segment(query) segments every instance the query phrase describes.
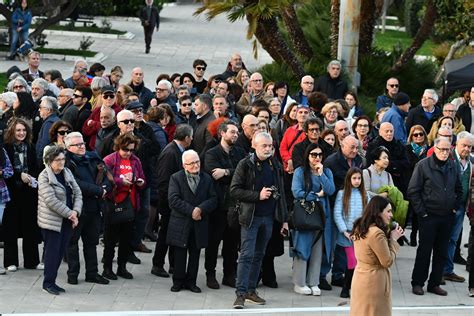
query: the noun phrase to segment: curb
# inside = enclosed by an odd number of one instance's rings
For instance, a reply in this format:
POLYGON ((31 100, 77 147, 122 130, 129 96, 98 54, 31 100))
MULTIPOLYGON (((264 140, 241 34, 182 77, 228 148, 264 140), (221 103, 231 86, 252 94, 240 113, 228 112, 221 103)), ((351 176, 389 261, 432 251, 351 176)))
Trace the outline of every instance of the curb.
POLYGON ((134 38, 135 38, 135 34, 127 31, 125 34, 108 34, 104 33, 84 32, 67 31, 53 30, 44 30, 43 32, 44 34, 54 36, 54 35, 69 36, 74 36, 78 37, 82 36, 106 39, 117 39, 130 40, 134 38))
MULTIPOLYGON (((86 61, 91 63, 102 62, 107 59, 107 56, 102 53, 103 52, 98 52, 95 56, 91 57, 86 57, 74 55, 51 54, 49 53, 41 53, 41 59, 49 60, 66 61, 74 61, 80 59, 85 59, 86 61)), ((8 54, 8 52, 0 52, 0 56, 6 57, 8 54)))

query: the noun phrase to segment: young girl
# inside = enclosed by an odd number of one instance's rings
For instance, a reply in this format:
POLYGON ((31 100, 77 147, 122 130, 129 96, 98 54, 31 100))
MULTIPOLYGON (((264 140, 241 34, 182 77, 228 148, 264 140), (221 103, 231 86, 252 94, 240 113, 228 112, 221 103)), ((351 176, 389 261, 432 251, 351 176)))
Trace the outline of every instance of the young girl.
POLYGON ((338 192, 334 208, 334 220, 339 231, 336 242, 339 246, 344 247, 347 259, 347 267, 345 273, 344 285, 340 295, 343 298, 349 298, 353 273, 357 262, 355 256, 353 243, 351 237, 352 230, 354 221, 361 216, 368 201, 368 196, 365 189, 363 181, 362 172, 359 168, 350 168, 346 176, 343 189, 338 192))

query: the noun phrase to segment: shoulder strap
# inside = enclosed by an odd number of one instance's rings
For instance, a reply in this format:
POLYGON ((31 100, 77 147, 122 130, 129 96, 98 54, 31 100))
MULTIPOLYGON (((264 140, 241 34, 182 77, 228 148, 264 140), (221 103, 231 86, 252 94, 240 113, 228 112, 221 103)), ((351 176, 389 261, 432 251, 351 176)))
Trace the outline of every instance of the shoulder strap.
POLYGON ((289 148, 291 148, 293 144, 294 144, 301 134, 302 134, 303 130, 299 130, 295 137, 289 145, 289 148))

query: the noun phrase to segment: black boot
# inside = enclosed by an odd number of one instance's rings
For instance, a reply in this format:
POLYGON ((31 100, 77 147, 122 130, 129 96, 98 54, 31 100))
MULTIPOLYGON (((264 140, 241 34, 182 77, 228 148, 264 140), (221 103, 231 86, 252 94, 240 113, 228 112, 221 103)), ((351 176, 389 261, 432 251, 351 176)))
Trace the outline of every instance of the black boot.
POLYGON ((104 267, 103 273, 102 276, 107 279, 112 280, 116 280, 118 279, 116 274, 113 272, 112 268, 108 267, 104 267))
POLYGON ((352 279, 354 271, 354 269, 346 269, 345 274, 344 280, 344 284, 341 292, 340 295, 341 298, 350 298, 350 292, 352 279))
POLYGON ((206 283, 207 287, 211 289, 219 289, 220 287, 220 286, 217 280, 215 275, 215 271, 211 272, 207 272, 206 275, 207 280, 206 283))
POLYGON ((117 276, 119 276, 126 279, 133 279, 133 275, 126 269, 126 265, 119 265, 118 269, 117 270, 117 276))

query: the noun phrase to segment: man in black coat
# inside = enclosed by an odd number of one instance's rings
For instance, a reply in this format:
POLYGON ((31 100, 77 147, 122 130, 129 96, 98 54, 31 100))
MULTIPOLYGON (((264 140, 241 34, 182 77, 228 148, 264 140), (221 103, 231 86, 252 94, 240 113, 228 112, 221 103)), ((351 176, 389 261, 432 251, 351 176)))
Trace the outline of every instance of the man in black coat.
POLYGON ((196 99, 194 103, 194 107, 197 117, 195 131, 194 129, 193 148, 200 154, 202 154, 206 144, 212 140, 212 136, 207 129, 208 124, 216 118, 211 110, 212 106, 212 100, 210 96, 205 94, 200 94, 196 99))
POLYGON ((238 128, 236 123, 232 121, 225 121, 219 126, 218 133, 220 136, 220 143, 206 152, 204 170, 212 176, 215 182, 216 191, 218 198, 218 206, 216 210, 209 218, 209 244, 205 252, 205 263, 207 282, 207 286, 212 289, 219 289, 219 284, 216 279, 215 272, 217 262, 219 243, 223 240, 222 254, 223 258, 223 279, 221 283, 235 288, 235 283, 238 253, 238 247, 240 240, 240 231, 230 228, 227 222, 227 214, 229 207, 235 205, 235 201, 230 198, 229 186, 236 167, 239 161, 245 157, 245 153, 241 147, 234 146, 238 136, 238 128))
POLYGON ((157 7, 153 5, 153 0, 145 0, 146 4, 140 11, 139 16, 141 23, 144 29, 145 41, 146 49, 145 51, 147 55, 150 51, 150 47, 151 45, 153 32, 155 28, 158 32, 159 28, 160 20, 159 11, 157 7))
POLYGON ((434 143, 435 150, 433 155, 418 162, 415 168, 408 187, 408 198, 418 218, 420 237, 412 275, 412 290, 415 295, 424 295, 423 287, 428 275, 430 265, 431 253, 433 253, 432 260, 432 271, 429 278, 427 287, 427 291, 441 296, 446 296, 448 292, 440 287, 444 267, 448 254, 448 246, 451 233, 455 222, 456 212, 462 206, 462 187, 459 168, 455 161, 449 158, 451 151, 451 141, 445 138, 437 138, 434 143))
POLYGON ((327 69, 327 73, 318 78, 314 87, 314 91, 321 92, 325 94, 330 99, 336 100, 337 99, 343 99, 345 95, 348 90, 348 85, 346 81, 342 78, 341 73, 342 67, 341 63, 337 60, 333 60, 328 64, 327 69))
POLYGON ((420 105, 410 109, 405 123, 406 125, 406 130, 409 132, 412 126, 417 125, 422 125, 428 135, 431 129, 433 124, 442 114, 441 108, 436 105, 438 101, 438 96, 435 90, 431 89, 426 89, 423 94, 420 105))
MULTIPOLYGON (((152 178, 148 180, 151 187, 157 189, 157 211, 161 214, 160 225, 158 232, 158 238, 156 243, 154 255, 152 261, 153 265, 151 273, 160 277, 169 277, 169 273, 165 271, 164 266, 166 254, 168 250, 166 239, 171 210, 168 201, 168 193, 169 183, 171 175, 182 169, 182 162, 181 157, 184 150, 190 146, 193 138, 193 128, 187 124, 179 124, 176 129, 174 140, 165 147, 159 156, 156 165, 153 169, 152 178)), ((170 271, 172 271, 174 266, 173 259, 173 255, 170 248, 169 259, 170 271)))
POLYGON ((170 246, 174 246, 175 265, 174 267, 172 292, 179 292, 183 287, 195 293, 200 293, 201 289, 196 284, 199 266, 200 249, 208 246, 209 215, 217 207, 217 197, 212 178, 206 173, 201 171, 199 155, 193 150, 188 150, 183 153, 182 158, 182 163, 184 170, 179 171, 171 176, 168 192, 169 205, 171 209, 171 213, 167 236, 167 242, 170 246), (188 262, 186 262, 187 252, 189 256, 188 262))
POLYGON ((65 144, 67 151, 67 165, 74 175, 77 182, 81 190, 83 198, 83 211, 79 219, 79 224, 75 227, 67 250, 68 266, 68 277, 67 282, 74 285, 78 283, 78 277, 80 266, 78 241, 80 237, 82 240, 85 264, 86 266, 85 278, 86 282, 102 284, 107 284, 110 282, 98 273, 98 265, 96 247, 99 242, 99 238, 101 222, 102 201, 105 195, 112 190, 112 185, 105 175, 106 170, 103 162, 95 152, 86 152, 85 143, 82 136, 79 132, 72 132, 65 137, 65 144))

